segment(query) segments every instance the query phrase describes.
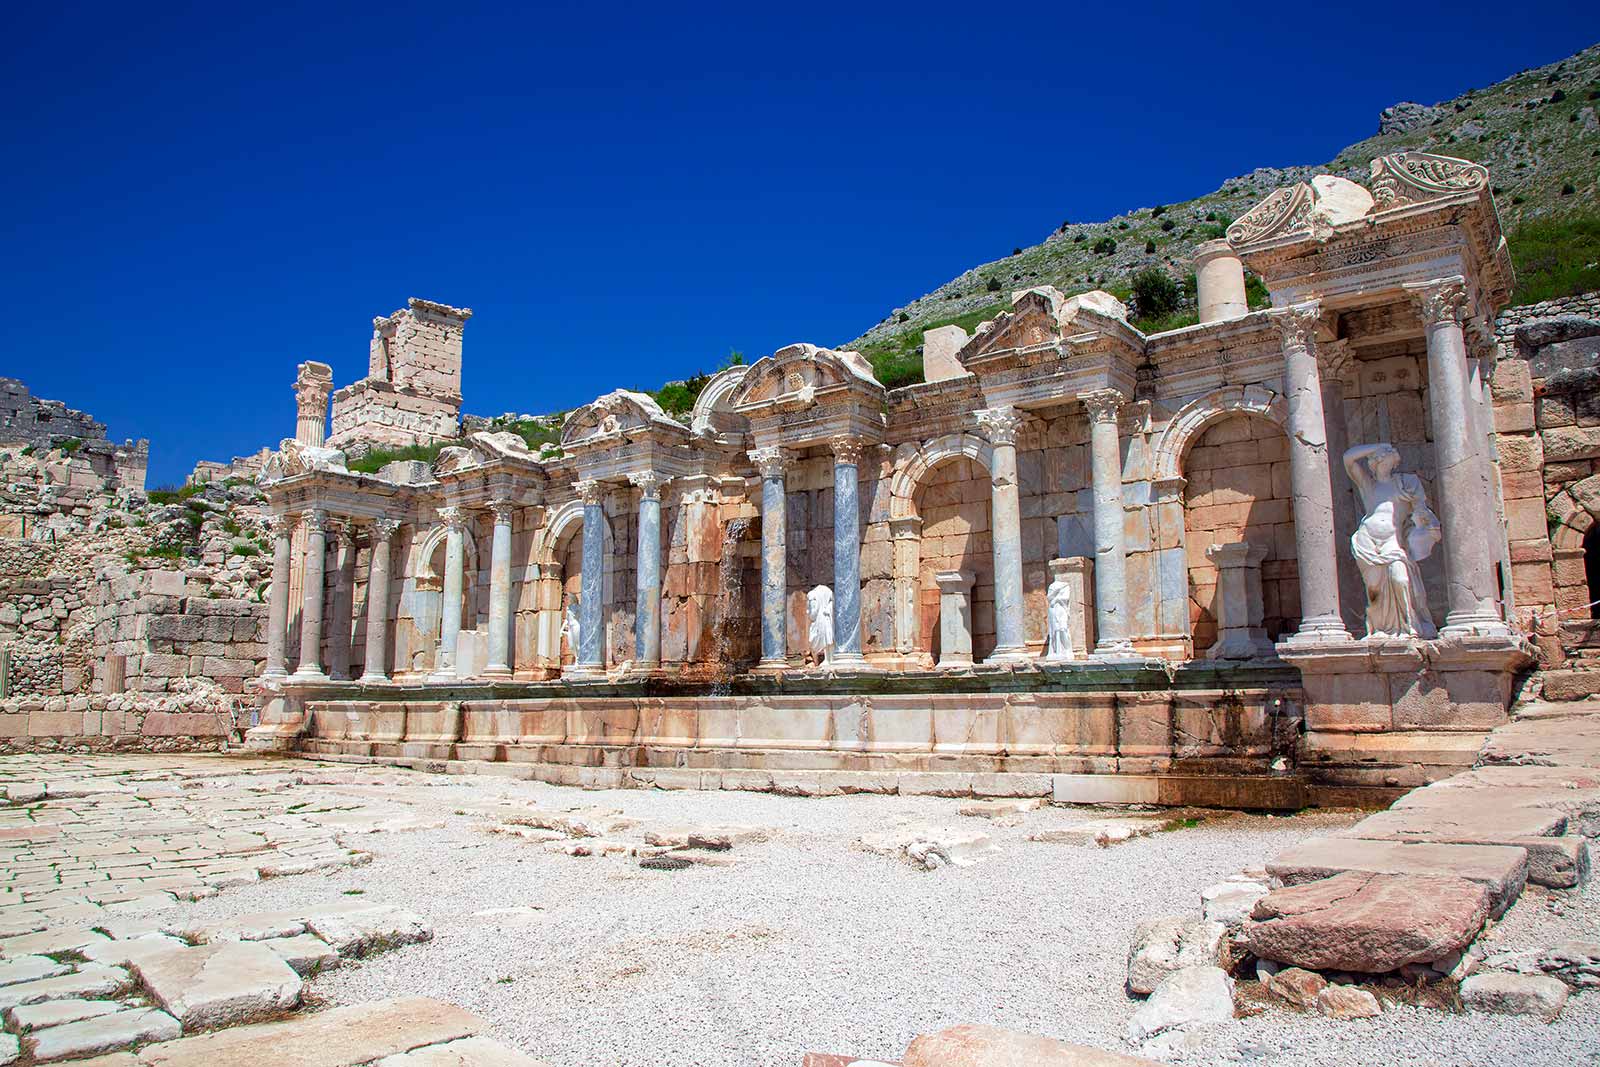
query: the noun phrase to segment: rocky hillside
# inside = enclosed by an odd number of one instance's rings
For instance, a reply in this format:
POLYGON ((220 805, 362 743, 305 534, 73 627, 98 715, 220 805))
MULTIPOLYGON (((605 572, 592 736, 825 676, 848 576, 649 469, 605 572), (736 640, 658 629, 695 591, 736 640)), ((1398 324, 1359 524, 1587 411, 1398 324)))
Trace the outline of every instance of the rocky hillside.
MULTIPOLYGON (((1188 201, 1137 209, 1101 222, 1065 222, 1038 244, 973 269, 891 313, 847 346, 868 355, 887 386, 921 380, 921 332, 950 322, 969 327, 1001 310, 1010 290, 1048 283, 1070 294, 1099 286, 1127 298, 1134 274, 1155 266, 1182 280, 1188 274, 1193 247, 1222 234, 1227 224, 1277 187, 1327 172, 1365 182, 1372 158, 1404 149, 1420 149, 1474 160, 1488 167, 1520 277, 1515 302, 1525 303, 1600 287, 1600 207, 1596 207, 1600 166, 1600 44, 1557 63, 1524 72, 1488 88, 1430 106, 1402 102, 1382 112, 1377 134, 1345 149, 1330 161, 1316 166, 1261 169, 1229 181, 1213 193, 1188 201)), ((1170 329, 1183 320, 1170 317, 1147 325, 1170 329)))

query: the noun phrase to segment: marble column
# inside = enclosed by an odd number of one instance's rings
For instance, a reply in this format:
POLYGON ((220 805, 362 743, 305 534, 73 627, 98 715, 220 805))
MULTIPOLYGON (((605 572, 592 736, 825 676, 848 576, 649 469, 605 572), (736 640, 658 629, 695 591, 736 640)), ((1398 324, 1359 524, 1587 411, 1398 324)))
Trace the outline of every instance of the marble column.
POLYGON ((1447 586, 1447 614, 1440 636, 1509 633, 1498 611, 1493 570, 1493 513, 1483 514, 1485 496, 1478 469, 1482 451, 1474 443, 1476 420, 1472 415, 1463 320, 1468 295, 1463 278, 1457 276, 1410 288, 1425 329, 1428 360, 1428 392, 1436 471, 1435 494, 1440 515, 1447 586))
POLYGON ((354 590, 356 554, 355 527, 353 522, 345 520, 340 522, 336 537, 335 572, 329 616, 332 629, 330 634, 328 672, 331 678, 338 680, 349 680, 354 624, 354 590))
POLYGON ((1348 342, 1340 340, 1316 344, 1315 352, 1318 363, 1329 460, 1340 612, 1348 630, 1353 618, 1343 618, 1346 613, 1355 613, 1353 619, 1360 633, 1364 623, 1365 585, 1352 553, 1344 549, 1361 520, 1355 488, 1343 466, 1342 458, 1350 446, 1345 405, 1347 383, 1353 379, 1354 365, 1348 342))
POLYGON ((464 539, 466 516, 459 506, 446 506, 438 509, 439 520, 446 526, 445 572, 441 597, 441 622, 440 639, 433 676, 440 681, 456 677, 456 656, 459 633, 461 626, 464 589, 464 539))
POLYGON ((640 491, 636 567, 635 660, 638 669, 649 671, 659 667, 661 660, 661 610, 662 580, 661 557, 661 489, 665 479, 650 471, 631 473, 628 481, 640 491))
POLYGON ((988 661, 1020 660, 1026 656, 1020 500, 1017 467, 1016 438, 1023 418, 1014 407, 1004 406, 977 411, 976 416, 980 428, 991 444, 993 455, 991 475, 991 525, 994 561, 996 646, 988 661))
POLYGON ((861 613, 859 481, 858 466, 867 441, 852 435, 839 435, 830 439, 829 445, 834 457, 834 552, 835 642, 833 661, 835 665, 862 666, 865 662, 862 652, 861 613))
POLYGON ((934 577, 940 591, 940 653, 937 665, 940 669, 970 667, 973 663, 972 647, 971 594, 974 578, 957 571, 937 572, 934 577))
POLYGON ((1515 602, 1511 579, 1510 546, 1506 528, 1502 485, 1500 480, 1492 401, 1488 385, 1495 367, 1497 347, 1491 323, 1480 317, 1473 320, 1469 335, 1468 358, 1470 407, 1475 417, 1474 438, 1479 450, 1478 467, 1484 502, 1484 514, 1493 516, 1493 556, 1501 566, 1497 591, 1500 597, 1499 614, 1504 621, 1515 618, 1515 602))
POLYGON ((780 668, 787 664, 787 602, 786 473, 792 461, 792 454, 782 447, 764 447, 750 451, 750 458, 759 470, 762 481, 761 527, 761 620, 762 652, 758 669, 780 668))
POLYGON ((580 592, 580 644, 572 672, 579 675, 599 675, 605 672, 603 621, 604 575, 604 485, 595 479, 576 482, 575 487, 584 505, 582 530, 580 592))
POLYGON ((1091 659, 1134 657, 1136 653, 1130 639, 1126 579, 1125 518, 1118 416, 1127 399, 1116 390, 1102 390, 1080 395, 1091 422, 1091 471, 1095 549, 1095 611, 1097 643, 1091 659))
POLYGON ((289 599, 293 521, 287 515, 273 514, 267 522, 274 541, 273 567, 269 595, 269 616, 267 636, 267 655, 263 678, 281 678, 287 675, 286 667, 289 599))
POLYGON ((505 679, 511 676, 510 653, 512 582, 511 570, 512 522, 517 507, 509 499, 495 499, 489 503, 494 519, 491 550, 490 598, 485 678, 505 679))
POLYGON ((387 639, 391 560, 391 542, 400 525, 398 521, 390 519, 378 519, 371 524, 370 531, 371 540, 367 592, 367 623, 362 683, 387 681, 387 639))
POLYGON ((1270 318, 1280 335, 1284 357, 1284 376, 1287 392, 1290 477, 1302 619, 1297 633, 1284 639, 1289 645, 1316 644, 1351 640, 1340 614, 1335 518, 1326 423, 1315 335, 1320 325, 1321 307, 1315 301, 1284 308, 1270 318))
POLYGON ((321 666, 326 550, 327 514, 323 510, 315 509, 303 514, 302 521, 305 532, 305 553, 303 561, 303 591, 300 662, 293 678, 305 681, 324 681, 328 679, 321 666))

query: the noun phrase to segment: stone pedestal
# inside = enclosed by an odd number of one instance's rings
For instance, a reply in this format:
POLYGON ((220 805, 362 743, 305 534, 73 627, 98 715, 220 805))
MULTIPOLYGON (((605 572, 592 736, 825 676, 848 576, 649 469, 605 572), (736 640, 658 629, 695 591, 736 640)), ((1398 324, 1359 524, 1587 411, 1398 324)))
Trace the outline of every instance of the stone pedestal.
POLYGON ((1206 659, 1243 660, 1273 657, 1274 648, 1263 627, 1264 603, 1261 581, 1261 565, 1267 552, 1266 547, 1243 542, 1213 544, 1206 549, 1206 554, 1218 570, 1215 607, 1218 630, 1217 640, 1206 653, 1206 659))
POLYGON ((940 591, 940 655, 936 666, 941 669, 969 667, 973 664, 971 608, 970 602, 973 578, 960 572, 951 571, 934 574, 940 591))

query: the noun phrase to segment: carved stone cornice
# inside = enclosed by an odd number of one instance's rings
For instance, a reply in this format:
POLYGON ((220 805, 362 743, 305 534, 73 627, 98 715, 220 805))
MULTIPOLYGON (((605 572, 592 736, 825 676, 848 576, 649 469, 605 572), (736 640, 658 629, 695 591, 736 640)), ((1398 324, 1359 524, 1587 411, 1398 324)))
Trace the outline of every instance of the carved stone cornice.
POLYGON ((1234 246, 1248 245, 1263 240, 1307 229, 1312 207, 1312 190, 1309 184, 1301 182, 1274 191, 1228 227, 1226 233, 1227 240, 1234 246))
POLYGON ((857 435, 840 434, 829 439, 829 447, 837 465, 858 466, 867 444, 865 439, 857 435))
POLYGON ((438 509, 437 513, 440 522, 449 530, 460 531, 465 529, 467 522, 467 518, 463 509, 458 506, 446 506, 438 509))
POLYGON ((1489 181, 1488 171, 1481 165, 1465 160, 1418 151, 1408 151, 1372 159, 1369 185, 1378 211, 1485 188, 1489 181))
POLYGON ((995 408, 980 409, 974 413, 980 429, 991 444, 997 446, 1014 446, 1024 417, 1013 406, 1000 406, 995 408))
POLYGON ((1269 315, 1269 321, 1280 336, 1282 346, 1285 350, 1294 348, 1309 349, 1315 345, 1316 334, 1321 324, 1321 307, 1318 301, 1309 301, 1283 308, 1269 315))
POLYGON ((1121 410, 1128 401, 1123 394, 1115 390, 1098 390, 1081 394, 1077 398, 1084 406, 1092 423, 1115 423, 1121 410))
POLYGON ((641 500, 659 500, 662 487, 669 481, 654 471, 631 472, 628 476, 629 483, 640 490, 641 500))
POLYGON ((603 502, 605 491, 604 484, 595 479, 586 479, 575 482, 573 486, 575 492, 584 505, 598 505, 603 502))
POLYGON ((782 477, 793 464, 793 454, 790 450, 776 446, 752 449, 748 454, 751 460, 756 466, 763 478, 782 477))
POLYGON ((399 520, 388 518, 380 518, 373 521, 369 526, 371 540, 375 544, 388 542, 399 529, 402 524, 399 520))
POLYGON ((1415 286, 1407 286, 1407 292, 1412 300, 1425 327, 1451 324, 1460 325, 1464 321, 1467 302, 1467 291, 1464 279, 1458 275, 1447 278, 1437 279, 1415 286))

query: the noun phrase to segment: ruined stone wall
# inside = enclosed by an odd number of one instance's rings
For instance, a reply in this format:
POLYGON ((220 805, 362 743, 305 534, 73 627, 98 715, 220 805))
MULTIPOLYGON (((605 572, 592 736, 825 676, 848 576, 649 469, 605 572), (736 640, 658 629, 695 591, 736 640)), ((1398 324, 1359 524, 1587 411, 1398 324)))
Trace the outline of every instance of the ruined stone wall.
POLYGON ((0 377, 0 441, 13 442, 44 448, 65 439, 106 440, 106 427, 84 412, 68 408, 63 402, 35 398, 25 384, 16 379, 0 377))
POLYGON ((331 430, 326 441, 330 447, 359 450, 365 446, 401 447, 454 439, 459 435, 463 330, 472 311, 412 298, 406 307, 387 317, 374 320, 374 334, 369 348, 369 377, 332 393, 331 430))
POLYGON ((94 637, 95 668, 94 691, 102 693, 165 693, 182 691, 181 679, 204 678, 228 694, 243 694, 245 680, 258 676, 264 663, 267 605, 243 600, 208 597, 178 571, 147 570, 103 577, 96 583, 94 637))

